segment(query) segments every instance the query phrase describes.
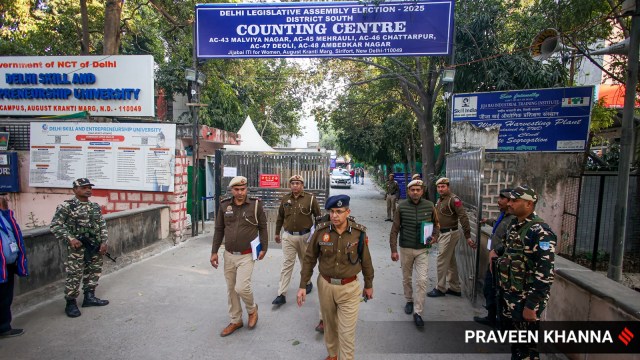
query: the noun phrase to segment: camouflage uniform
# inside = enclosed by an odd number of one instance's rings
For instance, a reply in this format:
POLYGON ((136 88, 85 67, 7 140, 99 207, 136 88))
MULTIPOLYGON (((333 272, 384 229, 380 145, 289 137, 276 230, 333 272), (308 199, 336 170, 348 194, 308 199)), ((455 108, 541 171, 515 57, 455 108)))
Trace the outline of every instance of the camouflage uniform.
POLYGON ((65 288, 65 299, 69 300, 77 298, 79 294, 78 288, 82 279, 83 285, 83 292, 93 292, 97 286, 103 263, 103 257, 98 252, 85 256, 85 247, 74 248, 69 244, 72 238, 84 237, 90 240, 97 247, 107 243, 107 233, 106 222, 102 216, 100 206, 96 203, 88 201, 83 203, 75 197, 58 206, 55 214, 50 225, 51 230, 57 239, 66 243, 68 251, 68 256, 64 266, 67 276, 65 288))
MULTIPOLYGON (((508 229, 508 234, 503 243, 505 251, 498 260, 499 283, 502 297, 502 317, 504 329, 533 330, 539 328, 539 321, 524 321, 522 314, 525 306, 530 309, 535 310, 538 318, 544 310, 549 297, 550 288, 554 278, 554 253, 556 242, 556 236, 547 224, 533 212, 520 223, 517 218, 513 219, 508 229)), ((512 346, 512 358, 538 358, 538 354, 535 348, 535 344, 512 346)))

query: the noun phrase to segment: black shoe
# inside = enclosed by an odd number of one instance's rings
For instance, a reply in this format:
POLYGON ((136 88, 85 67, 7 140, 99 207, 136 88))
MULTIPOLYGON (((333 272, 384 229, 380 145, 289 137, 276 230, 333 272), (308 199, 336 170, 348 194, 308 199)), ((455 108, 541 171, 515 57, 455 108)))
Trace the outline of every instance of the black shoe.
POLYGON ((440 297, 445 296, 445 293, 436 288, 433 289, 433 290, 427 293, 427 296, 430 297, 440 297))
POLYGON ((65 312, 67 316, 73 318, 81 316, 81 313, 77 306, 76 300, 74 299, 67 299, 66 302, 65 312))
POLYGON ((313 284, 311 282, 306 285, 306 294, 310 294, 311 293, 313 288, 313 284))
POLYGON ((384 220, 386 221, 390 221, 388 222, 393 221, 392 219, 388 218, 386 219, 384 220))
POLYGON ((495 328, 496 326, 496 322, 495 318, 493 319, 492 320, 489 316, 483 317, 474 316, 474 321, 480 324, 488 326, 495 328))
POLYGON ((424 327, 424 322, 421 316, 416 313, 414 313, 413 316, 415 325, 420 328, 423 327, 424 327))
POLYGON ((4 338, 15 337, 20 336, 24 334, 24 330, 22 329, 14 329, 16 328, 0 333, 0 338, 4 338))
POLYGON ((452 295, 454 296, 461 297, 461 292, 454 291, 450 289, 449 288, 446 292, 446 294, 452 295))
POLYGON ((278 306, 282 305, 286 303, 286 297, 283 295, 278 295, 274 300, 272 303, 274 305, 278 305, 278 306))
POLYGON ((413 302, 407 302, 404 308, 404 310, 405 314, 409 314, 413 313, 413 302))
POLYGON ((96 297, 95 298, 95 293, 92 291, 88 291, 84 293, 84 298, 83 302, 82 307, 101 306, 105 306, 109 304, 109 300, 103 300, 96 297))

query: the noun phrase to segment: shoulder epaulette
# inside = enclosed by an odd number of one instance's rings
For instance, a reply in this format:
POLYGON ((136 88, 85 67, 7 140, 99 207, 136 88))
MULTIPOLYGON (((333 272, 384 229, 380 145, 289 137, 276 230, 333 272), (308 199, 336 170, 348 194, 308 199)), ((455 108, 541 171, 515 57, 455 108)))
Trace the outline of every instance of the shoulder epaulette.
POLYGON ((316 225, 316 231, 317 231, 328 228, 331 224, 331 222, 324 222, 316 225))
POLYGON ((256 197, 249 197, 250 200, 260 201, 260 198, 256 197))
POLYGON ((229 198, 224 198, 220 200, 220 203, 232 200, 232 197, 227 197, 229 198))
POLYGON ((354 228, 366 233, 367 228, 365 226, 354 222, 354 223, 351 224, 352 228, 354 228))

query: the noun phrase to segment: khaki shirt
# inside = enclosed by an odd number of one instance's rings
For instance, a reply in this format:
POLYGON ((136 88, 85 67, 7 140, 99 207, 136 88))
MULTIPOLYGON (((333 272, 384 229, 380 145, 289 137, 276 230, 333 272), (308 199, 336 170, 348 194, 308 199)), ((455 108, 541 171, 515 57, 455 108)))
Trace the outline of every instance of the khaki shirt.
POLYGON ((215 230, 212 247, 212 254, 217 253, 221 245, 224 237, 226 250, 233 252, 241 252, 251 249, 250 242, 259 235, 262 250, 266 252, 268 247, 268 237, 266 216, 262 205, 258 199, 247 197, 245 201, 242 205, 236 205, 233 198, 222 200, 215 222, 215 230))
POLYGON ((276 223, 276 235, 279 235, 283 226, 286 231, 299 232, 309 230, 313 225, 313 219, 321 214, 320 208, 317 199, 314 195, 303 191, 298 197, 295 197, 292 192, 282 197, 280 206, 278 210, 278 215, 276 223))
POLYGON ((448 193, 450 194, 441 196, 436 204, 436 209, 439 221, 440 221, 440 230, 443 230, 457 227, 459 221, 462 227, 466 239, 469 239, 471 236, 469 219, 463 205, 462 201, 453 193, 448 193))
POLYGON ((301 272, 300 288, 305 288, 311 277, 317 260, 320 274, 332 278, 350 278, 362 272, 364 279, 364 287, 369 289, 373 287, 374 270, 366 236, 366 228, 348 219, 347 230, 339 235, 331 223, 324 223, 317 226, 305 255, 301 272), (365 242, 362 255, 362 262, 359 261, 357 251, 359 238, 361 233, 365 233, 365 242))
POLYGON ((397 181, 393 180, 388 180, 386 183, 386 194, 391 195, 399 195, 400 191, 397 181))

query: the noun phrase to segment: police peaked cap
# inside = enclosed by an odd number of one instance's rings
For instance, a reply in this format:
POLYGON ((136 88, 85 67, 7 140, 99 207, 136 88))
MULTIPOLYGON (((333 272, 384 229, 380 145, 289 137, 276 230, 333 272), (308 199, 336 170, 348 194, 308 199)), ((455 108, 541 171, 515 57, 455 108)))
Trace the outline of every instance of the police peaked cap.
POLYGON ((229 186, 230 187, 239 186, 243 186, 247 185, 247 178, 243 176, 236 176, 230 181, 229 186))
POLYGON ((290 183, 294 181, 299 181, 303 183, 304 183, 304 178, 300 175, 297 174, 290 177, 289 182, 290 183))
POLYGON ((325 209, 328 210, 335 208, 348 207, 349 205, 350 197, 347 195, 335 195, 337 196, 332 196, 328 198, 325 204, 325 209))

